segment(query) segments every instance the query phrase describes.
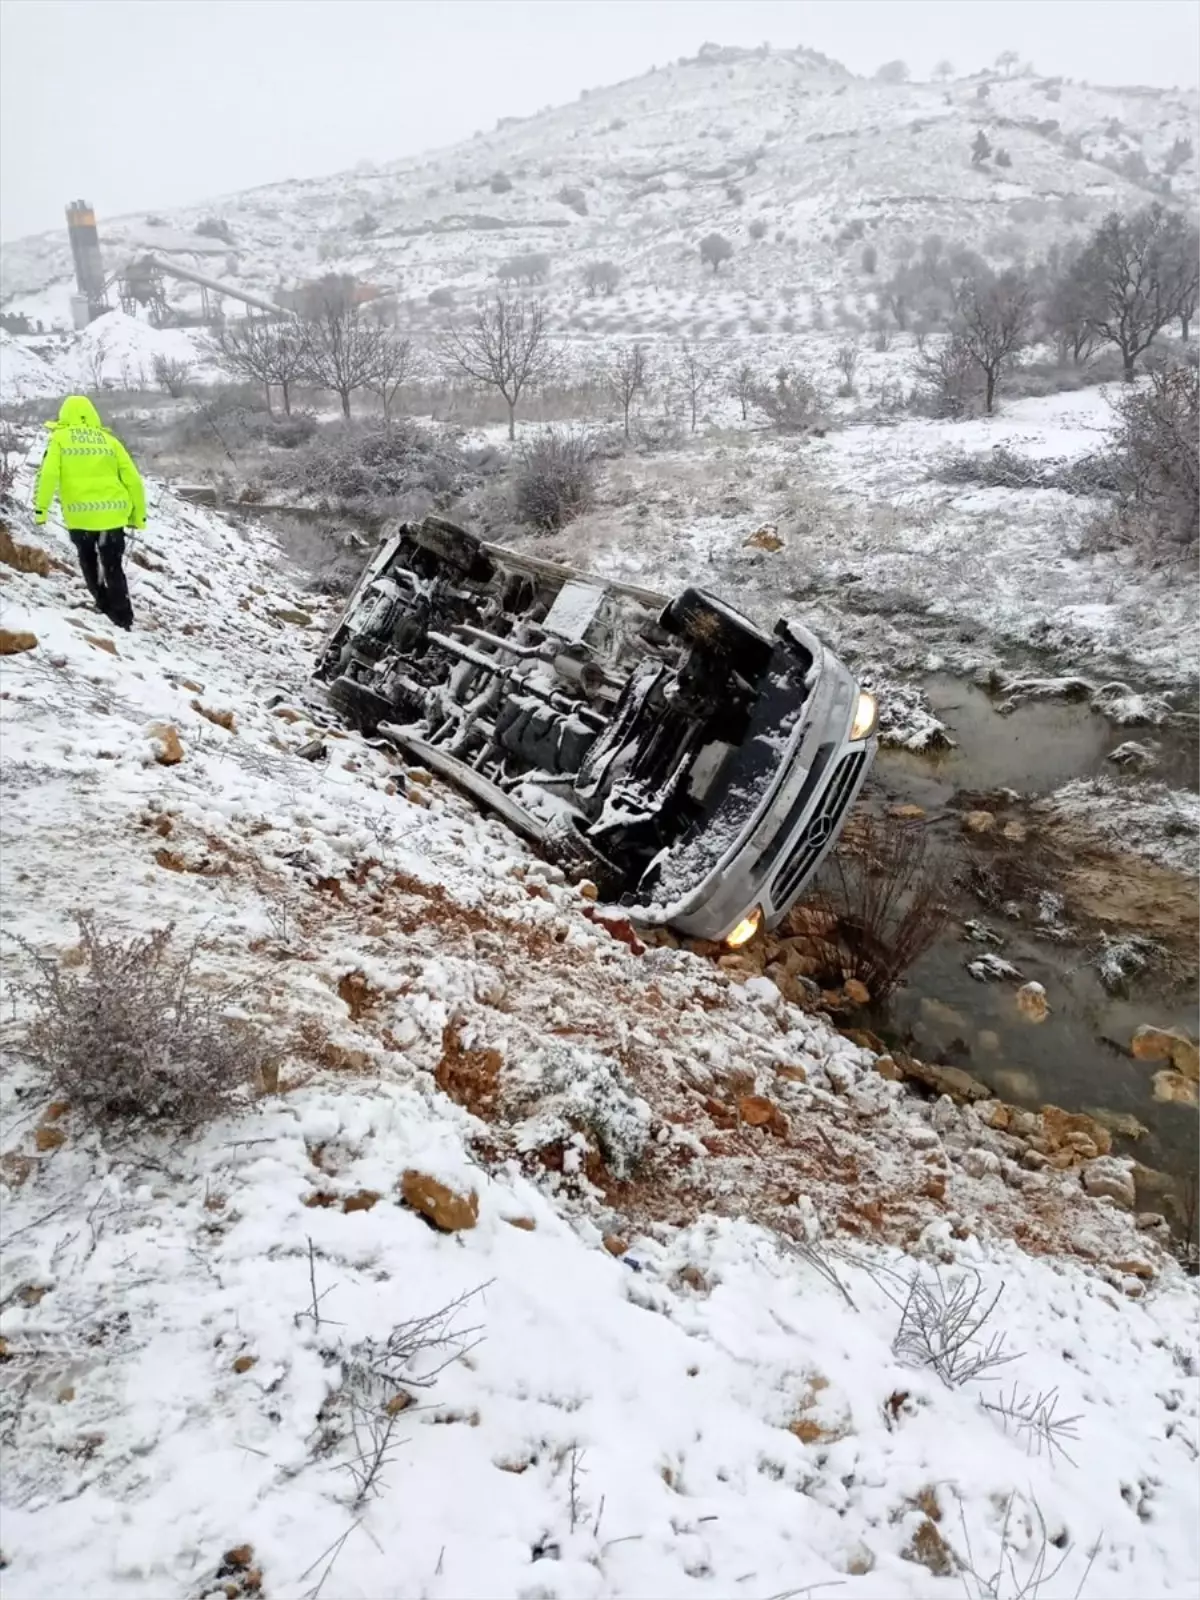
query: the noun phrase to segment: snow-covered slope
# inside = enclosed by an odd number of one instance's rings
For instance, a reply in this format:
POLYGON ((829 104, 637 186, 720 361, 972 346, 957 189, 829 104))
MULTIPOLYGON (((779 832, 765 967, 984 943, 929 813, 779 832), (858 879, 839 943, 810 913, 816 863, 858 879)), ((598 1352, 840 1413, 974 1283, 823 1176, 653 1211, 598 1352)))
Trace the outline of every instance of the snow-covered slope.
MULTIPOLYGON (((1082 1193, 1077 1171, 1033 1173, 1011 1161, 979 1112, 918 1103, 874 1069, 874 1057, 757 980, 673 948, 641 948, 504 831, 386 750, 323 726, 302 698, 322 619, 269 535, 188 506, 152 485, 149 529, 132 547, 135 632, 117 635, 87 607, 64 534, 5 508, 12 534, 51 556, 44 576, 0 564, 0 627, 37 638, 3 664, 3 900, 8 928, 44 954, 73 957, 72 913, 89 907, 105 927, 166 926, 204 941, 197 981, 228 990, 277 1042, 277 1067, 242 1111, 193 1138, 99 1138, 70 1107, 48 1106, 20 1049, 24 1001, 5 1005, 2 1178, 7 1242, 0 1319, 0 1411, 5 1441, 4 1588, 11 1600, 231 1594, 403 1596, 774 1596, 829 1582, 851 1600, 952 1595, 998 1569, 1017 1591, 1041 1570, 1040 1597, 1188 1594, 1197 1572, 1195 1292, 1125 1212, 1082 1193), (980 1285, 1009 1339, 1003 1396, 1058 1392, 1058 1416, 1077 1416, 1067 1455, 1037 1455, 995 1409, 999 1384, 947 1385, 893 1348, 913 1275, 932 1288, 980 1285), (431 1344, 372 1398, 368 1369, 393 1330, 461 1302, 431 1344), (400 1193, 411 1171, 476 1199, 474 1226, 434 1232, 400 1193), (773 1108, 767 1126, 729 1110, 751 1095, 773 1108), (164 721, 177 728, 183 760, 160 766, 164 721), (355 1482, 376 1452, 378 1472, 361 1500, 355 1482)), ((7 954, 10 994, 25 957, 7 954)))
MULTIPOLYGON (((589 331, 656 331, 669 319, 706 317, 713 323, 808 315, 814 295, 868 296, 876 278, 861 267, 864 245, 877 247, 880 273, 894 257, 932 231, 1003 258, 1038 251, 1114 208, 1131 208, 1158 196, 1194 205, 1198 171, 1191 147, 1200 103, 1195 92, 1095 87, 1032 76, 891 85, 856 78, 837 64, 804 50, 712 50, 524 120, 513 118, 453 149, 325 178, 295 179, 149 219, 144 216, 99 219, 109 267, 166 239, 174 251, 190 237, 198 254, 191 264, 242 287, 270 293, 327 271, 351 271, 404 301, 410 318, 426 312, 434 290, 468 295, 493 282, 503 261, 533 252, 550 256, 550 297, 585 322, 581 269, 588 260, 611 258, 624 273, 621 289, 601 303, 604 326, 589 331), (697 241, 713 230, 729 236, 735 257, 716 277, 699 262, 697 241), (202 220, 227 223, 233 245, 192 232, 202 220), (994 157, 976 166, 970 152, 977 131, 986 133, 994 157)), ((59 314, 71 266, 65 231, 6 244, 2 258, 4 305, 45 320, 59 314)), ((176 285, 171 297, 190 306, 189 291, 176 285)))

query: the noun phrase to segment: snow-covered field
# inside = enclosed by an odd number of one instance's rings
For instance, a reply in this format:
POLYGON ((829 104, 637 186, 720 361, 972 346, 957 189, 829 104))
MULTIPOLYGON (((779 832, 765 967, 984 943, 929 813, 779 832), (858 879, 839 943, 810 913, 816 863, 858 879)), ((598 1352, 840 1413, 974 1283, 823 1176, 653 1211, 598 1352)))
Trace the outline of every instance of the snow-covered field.
POLYGON ((132 544, 133 634, 116 634, 88 608, 64 533, 6 510, 13 535, 64 564, 42 576, 0 565, 0 627, 37 636, 3 665, 3 893, 8 928, 44 954, 72 956, 76 910, 133 930, 175 923, 178 939, 202 938, 197 980, 227 993, 277 1041, 277 1067, 243 1109, 192 1138, 96 1135, 71 1108, 48 1105, 21 1051, 23 953, 6 950, 3 1101, 5 1285, 0 1305, 4 1592, 14 1600, 255 1593, 286 1597, 782 1596, 837 1585, 848 1600, 971 1594, 1107 1597, 1191 1595, 1198 1579, 1196 1290, 1126 1211, 1081 1189, 1079 1172, 1021 1168, 979 1111, 919 1103, 874 1069, 874 1057, 757 980, 667 947, 638 951, 504 830, 382 749, 324 726, 303 695, 325 614, 264 531, 190 507, 152 485, 149 529, 132 544), (895 1345, 911 1283, 974 1286, 976 1276, 1013 1359, 990 1381, 948 1385, 895 1345), (401 1196, 409 1172, 476 1198, 474 1226, 438 1233, 401 1196), (1015 1397, 1056 1394, 1064 1451, 1040 1452, 996 1410, 1015 1397), (437 1343, 372 1379, 392 1330, 448 1309, 437 1343), (767 1127, 724 1114, 749 1096, 773 1108, 767 1127), (162 722, 178 730, 184 759, 161 766, 162 722))
MULTIPOLYGON (((790 609, 804 615, 845 653, 874 671, 911 674, 943 668, 982 674, 1044 659, 1091 679, 1098 692, 1125 673, 1142 683, 1187 688, 1200 668, 1200 637, 1192 584, 1178 574, 1149 572, 1132 555, 1087 552, 1085 532, 1101 501, 1052 489, 1002 489, 949 485, 932 476, 939 462, 958 454, 983 456, 1000 447, 1029 460, 1073 460, 1105 448, 1113 421, 1108 390, 1099 387, 1037 399, 1013 400, 996 417, 951 423, 908 418, 889 425, 858 420, 822 438, 789 439, 732 425, 689 438, 681 447, 647 458, 628 455, 607 466, 597 508, 537 548, 568 556, 614 576, 667 587, 702 576, 765 619, 790 609), (782 544, 766 550, 753 537, 765 525, 782 544)), ((1105 706, 1122 697, 1109 686, 1105 706)))

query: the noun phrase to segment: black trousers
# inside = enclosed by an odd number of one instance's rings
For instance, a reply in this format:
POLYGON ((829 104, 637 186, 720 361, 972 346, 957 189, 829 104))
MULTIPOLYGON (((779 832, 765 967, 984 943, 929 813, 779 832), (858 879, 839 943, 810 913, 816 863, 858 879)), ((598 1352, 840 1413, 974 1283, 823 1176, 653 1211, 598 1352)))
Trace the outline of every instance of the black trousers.
POLYGON ((97 532, 70 531, 70 537, 78 553, 82 574, 92 597, 99 609, 116 625, 124 629, 130 628, 133 616, 123 564, 125 545, 125 529, 97 532))

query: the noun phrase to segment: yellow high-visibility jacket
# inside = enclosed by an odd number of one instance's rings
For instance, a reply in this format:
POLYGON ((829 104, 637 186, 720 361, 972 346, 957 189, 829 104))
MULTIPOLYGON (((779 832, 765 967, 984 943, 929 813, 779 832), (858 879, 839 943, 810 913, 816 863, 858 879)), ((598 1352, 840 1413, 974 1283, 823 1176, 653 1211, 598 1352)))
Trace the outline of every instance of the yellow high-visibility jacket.
POLYGON ((103 426, 93 403, 83 396, 70 396, 62 403, 57 422, 47 424, 52 433, 38 476, 34 496, 35 522, 43 524, 57 492, 65 525, 70 531, 101 532, 127 527, 144 528, 146 511, 144 486, 135 465, 121 441, 103 426))

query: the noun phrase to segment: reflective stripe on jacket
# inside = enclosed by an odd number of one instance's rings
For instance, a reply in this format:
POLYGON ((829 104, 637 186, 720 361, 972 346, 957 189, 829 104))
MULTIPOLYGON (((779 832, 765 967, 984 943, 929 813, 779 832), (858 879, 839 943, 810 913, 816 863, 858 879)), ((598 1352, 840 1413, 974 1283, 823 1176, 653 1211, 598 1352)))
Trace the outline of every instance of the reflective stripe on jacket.
POLYGON ((71 531, 102 532, 125 526, 145 527, 145 497, 143 483, 123 443, 103 427, 94 405, 83 396, 69 396, 62 404, 57 422, 49 425, 52 434, 37 479, 34 502, 36 522, 44 522, 56 494, 60 500, 64 523, 71 531))

